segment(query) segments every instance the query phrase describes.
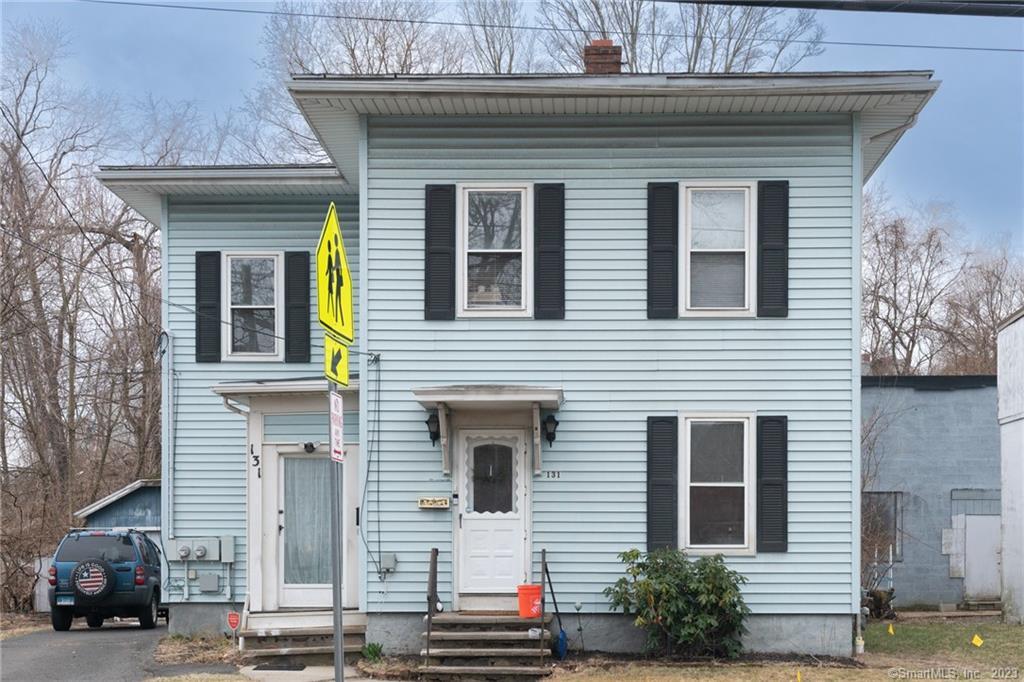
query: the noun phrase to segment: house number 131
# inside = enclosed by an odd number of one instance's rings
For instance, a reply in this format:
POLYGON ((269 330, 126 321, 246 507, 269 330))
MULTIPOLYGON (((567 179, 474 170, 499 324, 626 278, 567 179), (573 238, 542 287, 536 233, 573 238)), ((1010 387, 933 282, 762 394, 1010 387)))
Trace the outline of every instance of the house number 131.
POLYGON ((560 471, 555 471, 549 470, 544 472, 544 477, 550 479, 555 479, 560 478, 560 471))

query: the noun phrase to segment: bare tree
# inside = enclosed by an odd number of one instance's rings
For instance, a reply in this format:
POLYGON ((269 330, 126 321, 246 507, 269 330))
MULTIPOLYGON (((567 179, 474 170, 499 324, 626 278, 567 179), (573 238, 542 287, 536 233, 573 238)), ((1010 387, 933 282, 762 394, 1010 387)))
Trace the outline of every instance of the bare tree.
POLYGON ((318 4, 301 0, 281 0, 276 6, 281 12, 272 16, 265 25, 262 40, 265 56, 259 63, 264 73, 261 83, 247 96, 238 120, 233 123, 234 141, 240 159, 253 162, 325 162, 328 157, 287 92, 284 83, 290 75, 306 73, 329 74, 451 73, 462 71, 465 59, 464 38, 453 28, 424 23, 437 17, 443 6, 436 2, 405 2, 401 0, 332 0, 318 4))
POLYGON ((688 72, 709 72, 788 71, 807 58, 821 53, 824 30, 812 11, 795 11, 776 8, 727 7, 710 4, 679 4, 673 10, 653 0, 541 0, 538 11, 541 24, 550 30, 544 41, 556 69, 573 72, 582 70, 582 47, 595 38, 611 39, 622 46, 625 70, 636 73, 681 70, 688 72))
POLYGON ((821 54, 824 50, 820 42, 824 37, 824 29, 811 10, 792 11, 776 8, 750 7, 729 7, 710 4, 679 4, 678 9, 678 24, 684 37, 675 45, 687 72, 708 72, 789 71, 805 59, 821 54))
POLYGON ((1 606, 20 607, 28 603, 36 557, 48 554, 71 521, 73 510, 137 477, 159 475, 160 371, 156 351, 160 332, 159 239, 158 230, 101 187, 91 175, 99 162, 131 156, 131 160, 161 164, 209 161, 222 152, 223 131, 203 120, 193 105, 168 103, 150 99, 126 110, 108 95, 70 86, 59 70, 67 41, 59 28, 40 24, 11 24, 5 27, 3 46, 4 69, 0 78, 0 449, 0 560, 1 606))
POLYGON ((994 247, 980 250, 971 255, 968 266, 952 287, 944 303, 943 315, 936 323, 942 345, 936 361, 938 372, 945 374, 996 374, 996 340, 999 324, 1010 314, 1024 306, 1024 258, 1012 251, 1007 243, 1003 242, 994 247))
POLYGON ((884 195, 869 195, 864 201, 862 296, 862 344, 872 374, 894 374, 903 375, 927 373, 933 360, 941 350, 942 339, 937 326, 945 300, 967 267, 968 257, 958 246, 952 236, 958 226, 948 205, 932 203, 908 213, 897 212, 890 208, 884 195))
POLYGON ((503 74, 532 72, 535 60, 535 42, 536 32, 518 28, 526 23, 523 0, 460 0, 458 8, 460 19, 467 24, 465 29, 469 42, 469 60, 474 71, 482 73, 503 74))

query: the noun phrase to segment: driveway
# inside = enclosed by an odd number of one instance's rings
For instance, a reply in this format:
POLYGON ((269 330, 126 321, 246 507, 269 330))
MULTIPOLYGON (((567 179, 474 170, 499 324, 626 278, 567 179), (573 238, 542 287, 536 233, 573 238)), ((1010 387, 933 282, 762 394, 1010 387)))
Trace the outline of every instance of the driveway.
POLYGON ((234 666, 214 665, 165 665, 156 663, 153 659, 154 651, 160 639, 167 635, 166 626, 162 624, 153 630, 141 630, 134 620, 123 623, 105 624, 100 630, 91 630, 77 618, 72 630, 67 632, 56 632, 50 629, 13 637, 0 642, 0 674, 5 682, 27 682, 41 680, 60 682, 134 682, 157 676, 179 675, 202 672, 234 672, 234 666))

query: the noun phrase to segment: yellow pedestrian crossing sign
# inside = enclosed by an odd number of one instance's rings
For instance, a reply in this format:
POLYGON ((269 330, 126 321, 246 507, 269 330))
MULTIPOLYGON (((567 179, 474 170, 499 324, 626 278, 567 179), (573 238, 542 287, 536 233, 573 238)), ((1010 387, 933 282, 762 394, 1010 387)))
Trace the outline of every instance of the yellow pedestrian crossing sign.
POLYGON ((349 386, 349 353, 347 345, 333 338, 328 334, 324 335, 324 373, 327 378, 343 386, 349 386))
POLYGON ((329 207, 316 250, 318 319, 322 327, 339 341, 350 344, 354 341, 353 306, 352 294, 353 286, 339 221, 333 201, 329 207))

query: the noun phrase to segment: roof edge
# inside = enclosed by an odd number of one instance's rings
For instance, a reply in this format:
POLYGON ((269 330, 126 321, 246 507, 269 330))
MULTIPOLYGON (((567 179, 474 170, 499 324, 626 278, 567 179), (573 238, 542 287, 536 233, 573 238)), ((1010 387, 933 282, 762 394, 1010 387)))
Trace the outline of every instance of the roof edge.
POLYGON ((861 388, 908 388, 916 390, 954 390, 993 387, 997 387, 997 375, 915 375, 911 376, 889 375, 862 375, 861 380, 861 388))
POLYGON ((139 489, 145 487, 157 487, 161 485, 161 479, 139 479, 74 512, 73 515, 77 517, 86 517, 139 489))
POLYGON ((335 166, 330 164, 318 164, 314 165, 269 165, 221 166, 99 166, 94 175, 102 183, 131 182, 135 183, 176 181, 188 183, 202 181, 241 182, 284 180, 320 180, 346 182, 345 178, 335 166))

